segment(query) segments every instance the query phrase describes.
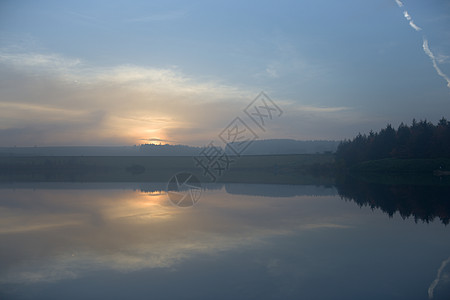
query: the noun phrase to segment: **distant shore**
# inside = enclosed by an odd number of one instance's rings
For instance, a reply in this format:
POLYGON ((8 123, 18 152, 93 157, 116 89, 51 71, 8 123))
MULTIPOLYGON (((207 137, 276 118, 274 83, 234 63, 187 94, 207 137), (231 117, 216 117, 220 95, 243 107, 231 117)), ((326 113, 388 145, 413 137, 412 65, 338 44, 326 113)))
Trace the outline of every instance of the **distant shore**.
POLYGON ((55 182, 72 181, 79 182, 166 182, 175 174, 181 172, 190 172, 199 178, 203 182, 273 183, 296 184, 332 185, 336 177, 346 174, 373 182, 424 183, 435 183, 435 178, 448 177, 450 173, 450 159, 387 159, 366 161, 345 169, 341 168, 337 165, 333 154, 299 154, 295 155, 267 155, 229 156, 230 162, 229 167, 221 170, 214 180, 205 169, 198 165, 192 156, 24 156, 0 157, 0 182, 24 182, 28 181, 55 182))
MULTIPOLYGON (((189 172, 194 174, 203 182, 213 181, 205 170, 198 166, 193 156, 19 156, 13 157, 0 157, 0 181, 77 181, 81 182, 132 181, 167 181, 178 172, 189 172)), ((296 155, 249 155, 240 157, 230 156, 230 163, 227 169, 222 170, 215 180, 223 182, 317 184, 332 184, 333 180, 329 171, 334 167, 334 156, 330 154, 300 154, 296 155)))

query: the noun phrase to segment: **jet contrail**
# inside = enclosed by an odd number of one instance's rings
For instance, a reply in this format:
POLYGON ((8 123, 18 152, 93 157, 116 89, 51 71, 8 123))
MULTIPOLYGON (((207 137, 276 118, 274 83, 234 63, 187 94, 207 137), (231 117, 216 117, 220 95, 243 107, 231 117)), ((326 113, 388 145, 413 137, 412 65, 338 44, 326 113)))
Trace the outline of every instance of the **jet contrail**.
POLYGON ((435 279, 431 284, 428 290, 428 295, 429 299, 432 299, 434 295, 434 290, 438 284, 440 280, 441 274, 443 270, 450 261, 450 257, 444 261, 442 262, 440 267, 438 270, 437 275, 435 279))
POLYGON ((424 51, 429 57, 432 61, 433 66, 436 71, 440 77, 441 76, 444 80, 445 79, 447 83, 447 87, 449 87, 450 89, 450 78, 444 73, 442 71, 437 64, 436 58, 435 57, 431 50, 429 49, 428 42, 426 38, 424 38, 423 41, 423 49, 424 51))
POLYGON ((409 14, 405 9, 403 12, 404 17, 409 21, 409 25, 414 29, 417 31, 419 31, 422 29, 414 23, 411 16, 409 14))
POLYGON ((418 26, 411 20, 410 19, 409 24, 414 30, 418 31, 423 30, 418 26))
MULTIPOLYGON (((434 68, 439 76, 446 80, 447 84, 447 88, 448 86, 450 89, 450 80, 448 76, 439 68, 438 63, 436 58, 430 49, 428 43, 428 41, 425 35, 423 37, 423 44, 422 46, 424 51, 431 60, 434 68)), ((411 27, 416 31, 420 31, 423 29, 422 28, 416 25, 413 20, 411 15, 409 14, 407 10, 404 10, 403 13, 404 16, 409 23, 410 27, 411 27)), ((400 8, 404 6, 403 2, 400 0, 395 0, 396 3, 400 8)))
POLYGON ((403 7, 403 3, 399 0, 395 0, 395 1, 399 7, 403 7))
POLYGON ((409 21, 413 20, 412 19, 408 12, 405 10, 403 13, 405 18, 409 21))

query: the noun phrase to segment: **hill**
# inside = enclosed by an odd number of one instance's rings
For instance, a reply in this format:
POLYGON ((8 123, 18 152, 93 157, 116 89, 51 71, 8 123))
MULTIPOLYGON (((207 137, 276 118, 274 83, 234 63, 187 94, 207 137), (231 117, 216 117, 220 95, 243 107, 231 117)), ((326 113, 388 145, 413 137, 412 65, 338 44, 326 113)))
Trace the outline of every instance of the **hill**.
MULTIPOLYGON (((143 144, 144 145, 126 146, 115 146, 111 147, 105 146, 101 147, 97 146, 48 147, 0 147, 0 156, 26 156, 30 157, 35 156, 197 156, 201 151, 202 147, 196 147, 184 145, 171 145, 167 144, 163 145, 143 144)), ((335 141, 301 141, 286 139, 272 139, 270 140, 258 140, 253 142, 242 155, 273 155, 296 154, 310 154, 328 152, 335 152, 339 142, 335 141)), ((225 148, 226 153, 232 154, 228 144, 225 148)))

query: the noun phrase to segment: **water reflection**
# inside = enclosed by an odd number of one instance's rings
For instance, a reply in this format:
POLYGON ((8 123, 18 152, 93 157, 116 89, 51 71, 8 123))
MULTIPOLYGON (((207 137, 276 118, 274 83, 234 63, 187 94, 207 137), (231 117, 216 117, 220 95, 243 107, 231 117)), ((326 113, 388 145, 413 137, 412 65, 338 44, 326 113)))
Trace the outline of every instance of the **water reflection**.
POLYGON ((420 185, 406 184, 372 183, 352 177, 344 177, 338 179, 336 185, 339 194, 343 199, 353 201, 362 206, 367 206, 380 209, 391 217, 397 212, 404 218, 413 217, 416 221, 421 220, 428 223, 437 218, 444 224, 450 223, 450 203, 449 199, 450 193, 450 185, 424 184, 420 185))
MULTIPOLYGON (((445 269, 448 263, 450 263, 450 257, 445 260, 442 263, 437 272, 436 278, 435 279, 431 284, 428 290, 428 295, 429 299, 433 299, 434 297, 434 291, 442 279, 441 277, 444 269, 445 269)), ((446 280, 444 281, 448 281, 448 277, 444 279, 446 280)))
POLYGON ((436 281, 430 293, 437 299, 449 296, 448 271, 446 266, 439 268, 450 252, 449 230, 440 223, 432 223, 425 226, 399 218, 387 219, 383 213, 361 208, 349 202, 341 201, 335 188, 310 186, 217 184, 207 185, 200 203, 193 209, 180 209, 169 204, 163 189, 164 183, 62 184, 21 184, 0 187, 0 298, 28 298, 32 299, 71 298, 145 298, 172 299, 177 298, 208 299, 290 299, 307 298, 334 299, 339 298, 392 299, 399 295, 409 299, 421 299, 429 294, 432 283, 436 281))

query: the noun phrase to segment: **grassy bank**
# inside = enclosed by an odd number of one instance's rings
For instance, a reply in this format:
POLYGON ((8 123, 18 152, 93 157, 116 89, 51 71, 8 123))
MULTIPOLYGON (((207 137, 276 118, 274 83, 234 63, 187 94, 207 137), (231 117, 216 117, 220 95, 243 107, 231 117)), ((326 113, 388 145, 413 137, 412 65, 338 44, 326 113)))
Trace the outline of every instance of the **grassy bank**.
POLYGON ((362 181, 367 182, 392 185, 392 184, 401 185, 450 185, 450 176, 446 176, 446 170, 450 170, 450 159, 384 159, 362 162, 348 169, 348 172, 344 172, 342 176, 349 176, 362 181))
POLYGON ((360 163, 350 169, 351 172, 360 173, 378 173, 401 174, 433 174, 436 170, 446 171, 450 170, 450 159, 446 158, 432 159, 400 159, 390 158, 392 159, 373 160, 360 163))
MULTIPOLYGON (((86 182, 143 181, 167 181, 176 173, 185 171, 193 173, 199 177, 201 181, 207 182, 211 179, 204 176, 204 170, 196 166, 193 158, 186 156, 159 157, 155 156, 139 157, 115 156, 51 156, 47 157, 37 156, 35 157, 0 157, 0 181, 82 181, 86 182)), ((295 183, 314 184, 332 184, 332 179, 325 174, 334 161, 333 155, 327 154, 307 154, 303 155, 262 155, 235 157, 230 157, 232 162, 229 167, 217 180, 224 182, 295 183)))

